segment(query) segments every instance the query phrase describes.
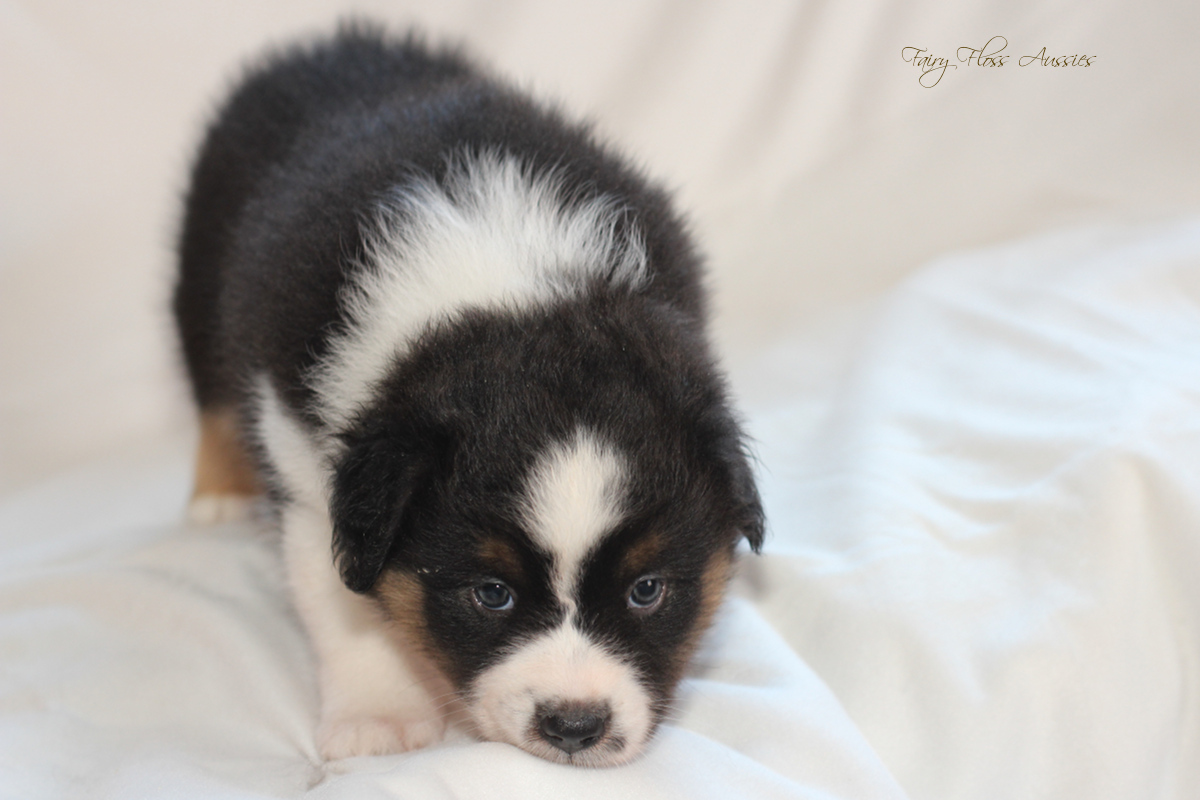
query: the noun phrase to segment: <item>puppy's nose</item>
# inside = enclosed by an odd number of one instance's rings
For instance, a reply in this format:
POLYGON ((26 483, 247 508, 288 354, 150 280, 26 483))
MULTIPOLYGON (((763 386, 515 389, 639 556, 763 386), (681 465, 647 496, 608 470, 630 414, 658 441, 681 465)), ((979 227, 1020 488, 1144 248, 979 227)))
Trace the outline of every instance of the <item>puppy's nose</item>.
POLYGON ((555 747, 567 753, 572 754, 590 747, 597 743, 604 734, 609 714, 606 708, 567 708, 540 712, 539 731, 543 739, 555 747))

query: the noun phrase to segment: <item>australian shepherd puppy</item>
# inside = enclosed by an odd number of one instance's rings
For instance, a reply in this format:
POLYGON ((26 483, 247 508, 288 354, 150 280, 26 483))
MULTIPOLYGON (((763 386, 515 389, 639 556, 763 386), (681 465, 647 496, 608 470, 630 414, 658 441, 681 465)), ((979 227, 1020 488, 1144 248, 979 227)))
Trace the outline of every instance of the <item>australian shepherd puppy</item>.
POLYGON ((596 766, 623 763, 639 753, 662 718, 691 653, 719 605, 739 539, 760 547, 763 517, 740 433, 705 337, 705 304, 697 255, 666 195, 581 126, 474 67, 460 56, 357 26, 324 41, 276 54, 248 74, 214 119, 194 166, 179 249, 181 262, 174 307, 202 425, 193 516, 217 520, 235 514, 261 489, 278 517, 290 589, 317 656, 321 702, 316 746, 325 758, 409 750, 437 741, 450 707, 457 707, 477 734, 555 761, 596 766))

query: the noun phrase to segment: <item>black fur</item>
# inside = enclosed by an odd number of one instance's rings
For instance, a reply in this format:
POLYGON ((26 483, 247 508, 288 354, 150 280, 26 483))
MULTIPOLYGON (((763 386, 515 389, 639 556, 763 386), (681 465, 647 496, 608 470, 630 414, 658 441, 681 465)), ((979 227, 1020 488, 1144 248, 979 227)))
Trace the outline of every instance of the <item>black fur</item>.
POLYGON ((180 271, 174 305, 195 397, 201 408, 242 402, 247 376, 266 369, 289 401, 302 409, 312 402, 304 376, 344 320, 336 298, 356 260, 364 255, 363 225, 390 190, 423 175, 443 180, 451 153, 497 150, 521 157, 535 172, 558 171, 572 190, 567 202, 582 202, 604 194, 619 197, 644 233, 657 276, 649 292, 698 319, 703 316, 703 299, 690 243, 663 193, 595 141, 587 127, 565 122, 559 114, 471 68, 454 52, 429 50, 414 38, 392 42, 374 28, 352 25, 331 41, 286 51, 252 71, 215 118, 193 170, 180 244, 180 271))

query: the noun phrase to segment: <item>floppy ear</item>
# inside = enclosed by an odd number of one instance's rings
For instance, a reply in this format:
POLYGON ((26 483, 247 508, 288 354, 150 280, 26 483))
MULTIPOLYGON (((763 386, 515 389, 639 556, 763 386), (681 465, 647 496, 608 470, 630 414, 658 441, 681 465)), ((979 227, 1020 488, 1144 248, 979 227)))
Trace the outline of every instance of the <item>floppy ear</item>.
POLYGON ((403 529, 413 496, 427 480, 432 469, 433 452, 429 442, 419 442, 418 437, 398 435, 394 432, 374 431, 348 442, 348 448, 336 468, 331 505, 334 556, 343 581, 349 589, 359 593, 368 592, 374 585, 403 529))
POLYGON ((719 431, 712 455, 723 468, 723 477, 728 483, 732 496, 731 523, 736 532, 745 537, 752 550, 756 553, 760 552, 764 542, 765 534, 764 514, 752 467, 753 459, 745 434, 730 416, 726 415, 719 419, 719 431))
POLYGON ((738 523, 740 532, 745 536, 752 550, 756 553, 760 552, 765 538, 765 523, 763 510, 748 457, 743 453, 738 453, 733 460, 731 475, 733 482, 735 498, 739 505, 738 523))

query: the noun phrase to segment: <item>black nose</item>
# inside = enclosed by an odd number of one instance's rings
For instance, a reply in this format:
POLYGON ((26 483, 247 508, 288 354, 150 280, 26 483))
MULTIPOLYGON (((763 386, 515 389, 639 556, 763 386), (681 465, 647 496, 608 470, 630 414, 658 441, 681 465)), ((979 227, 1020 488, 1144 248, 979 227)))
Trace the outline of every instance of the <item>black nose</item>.
POLYGON ((539 732, 546 741, 555 747, 567 753, 572 754, 590 747, 597 743, 603 736, 609 714, 607 709, 585 708, 567 708, 542 712, 539 716, 539 732))

